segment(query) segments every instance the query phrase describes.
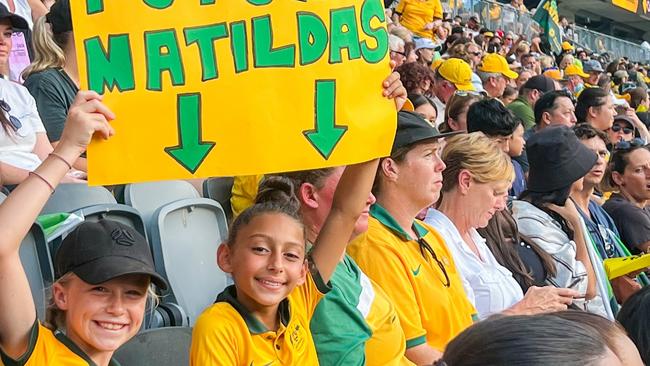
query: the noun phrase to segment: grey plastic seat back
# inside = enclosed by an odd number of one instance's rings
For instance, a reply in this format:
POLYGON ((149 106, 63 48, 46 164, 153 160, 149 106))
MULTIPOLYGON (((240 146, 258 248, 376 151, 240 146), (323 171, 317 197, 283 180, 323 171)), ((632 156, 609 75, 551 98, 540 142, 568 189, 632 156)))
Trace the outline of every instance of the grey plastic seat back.
POLYGON ((21 244, 19 255, 29 283, 33 299, 35 304, 38 317, 41 321, 45 320, 46 311, 48 299, 46 297, 45 289, 53 283, 54 275, 53 265, 50 259, 50 254, 44 232, 38 224, 34 224, 21 244))
POLYGON ((60 184, 56 189, 54 194, 50 197, 40 214, 44 214, 66 212, 72 212, 85 207, 100 204, 115 204, 116 201, 113 195, 105 188, 101 186, 91 187, 84 184, 60 184))
MULTIPOLYGON (((19 251, 20 260, 26 274, 36 308, 38 318, 44 322, 48 299, 46 299, 45 288, 53 282, 54 273, 49 251, 43 230, 38 224, 34 224, 31 228, 22 242, 19 251)), ((0 193, 0 204, 6 199, 6 195, 0 193)))
POLYGON ((153 215, 158 209, 167 204, 179 200, 184 199, 197 198, 201 197, 194 187, 190 183, 180 180, 175 180, 171 181, 166 181, 130 184, 125 187, 124 194, 124 200, 126 204, 137 209, 140 213, 147 227, 152 223, 153 215))
POLYGON ((173 295, 173 300, 185 310, 191 325, 205 308, 212 304, 217 296, 226 286, 228 280, 226 274, 220 270, 216 263, 216 254, 218 246, 227 239, 227 225, 224 212, 218 203, 209 199, 200 198, 176 201, 157 210, 156 219, 151 229, 151 241, 157 271, 165 276, 169 281, 173 295))
POLYGON ((163 366, 172 366, 189 365, 189 350, 190 346, 192 329, 188 327, 169 327, 143 331, 121 347, 115 352, 114 357, 122 366, 146 366, 150 365, 163 366))
POLYGON ((232 189, 234 182, 234 177, 219 177, 217 178, 210 178, 205 180, 203 184, 203 193, 204 197, 212 199, 220 203, 226 215, 228 223, 232 220, 233 213, 230 201, 232 194, 232 189))

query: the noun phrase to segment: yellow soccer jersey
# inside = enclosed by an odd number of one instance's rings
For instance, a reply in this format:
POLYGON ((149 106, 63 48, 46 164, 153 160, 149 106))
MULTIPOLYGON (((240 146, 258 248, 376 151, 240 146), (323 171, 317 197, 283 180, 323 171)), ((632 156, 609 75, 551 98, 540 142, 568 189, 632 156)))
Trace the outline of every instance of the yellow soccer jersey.
POLYGON ((417 220, 412 225, 419 239, 410 238, 386 210, 377 204, 372 207, 368 231, 355 239, 348 248, 348 252, 366 274, 381 286, 394 303, 403 329, 406 336, 406 347, 410 348, 425 343, 441 351, 452 338, 472 324, 476 316, 476 311, 464 292, 461 279, 450 253, 439 234, 431 227, 417 220), (427 242, 438 260, 423 246, 417 240, 427 242))
MULTIPOLYGON (((25 354, 16 360, 11 359, 2 352, 0 352, 1 359, 5 366, 42 366, 49 365, 82 366, 95 366, 95 364, 83 351, 61 332, 53 332, 36 321, 30 333, 30 339, 28 349, 25 354)), ((120 366, 117 362, 113 360, 109 363, 109 366, 120 366)))
POLYGON ((425 29, 426 24, 434 21, 434 19, 441 19, 443 15, 443 10, 440 0, 401 0, 394 11, 401 14, 400 23, 402 25, 411 31, 417 36, 432 39, 434 39, 434 31, 425 29))
POLYGON ((216 303, 204 311, 198 319, 193 331, 192 342, 190 353, 190 364, 194 366, 214 366, 218 365, 229 366, 239 365, 248 366, 295 365, 318 365, 318 360, 312 336, 309 329, 309 323, 318 302, 329 289, 316 271, 312 271, 303 285, 296 287, 288 297, 279 306, 280 326, 277 331, 269 330, 236 299, 236 290, 234 286, 227 287, 218 297, 216 303))

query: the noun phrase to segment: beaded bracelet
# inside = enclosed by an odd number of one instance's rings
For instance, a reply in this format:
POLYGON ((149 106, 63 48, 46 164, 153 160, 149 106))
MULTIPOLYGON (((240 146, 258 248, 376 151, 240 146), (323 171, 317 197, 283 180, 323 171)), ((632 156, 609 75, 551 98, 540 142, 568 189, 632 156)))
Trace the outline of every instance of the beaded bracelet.
POLYGON ((53 194, 55 190, 52 184, 39 174, 33 171, 32 171, 28 173, 30 174, 28 175, 32 175, 37 177, 45 183, 46 183, 49 188, 50 188, 52 194, 53 194))
POLYGON ((48 155, 51 156, 52 156, 58 159, 63 162, 67 165, 69 169, 72 169, 72 165, 66 160, 63 157, 56 153, 53 152, 48 155))

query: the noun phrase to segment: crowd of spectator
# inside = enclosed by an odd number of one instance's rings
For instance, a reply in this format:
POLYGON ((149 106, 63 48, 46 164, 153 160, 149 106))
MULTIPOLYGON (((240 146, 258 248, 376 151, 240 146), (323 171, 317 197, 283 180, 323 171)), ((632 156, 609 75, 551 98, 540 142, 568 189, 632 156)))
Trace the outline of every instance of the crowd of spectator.
MULTIPOLYGON (((650 361, 648 281, 643 268, 610 279, 607 260, 650 253, 650 125, 647 67, 624 58, 605 63, 602 57, 574 46, 567 31, 561 54, 551 54, 541 36, 529 42, 515 31, 483 28, 478 17, 447 19, 439 0, 385 1, 392 72, 383 83, 383 95, 395 101, 398 126, 389 156, 354 165, 261 176, 236 177, 232 195, 233 220, 226 241, 217 247, 217 266, 233 280, 195 322, 189 356, 191 365, 293 364, 298 365, 642 365, 650 361)), ((0 365, 111 365, 114 352, 140 331, 146 308, 171 284, 156 270, 147 240, 134 229, 114 221, 83 222, 65 237, 53 257, 55 275, 46 321, 39 322, 19 253, 20 243, 59 182, 85 183, 85 150, 93 135, 110 139, 112 114, 95 92, 80 91, 69 1, 0 0, 0 166, 0 182, 8 196, 0 206, 0 365), (31 63, 13 81, 9 58, 15 33, 25 32, 32 55, 31 63)), ((520 11, 528 11, 521 0, 510 3, 520 11)))

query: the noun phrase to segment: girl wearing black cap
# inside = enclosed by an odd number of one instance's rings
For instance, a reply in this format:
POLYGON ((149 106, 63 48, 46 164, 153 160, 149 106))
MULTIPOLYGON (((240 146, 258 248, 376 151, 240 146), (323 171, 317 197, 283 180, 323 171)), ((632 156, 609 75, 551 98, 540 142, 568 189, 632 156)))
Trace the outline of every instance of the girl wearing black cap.
POLYGON ((557 287, 573 288, 583 294, 587 300, 578 305, 589 311, 613 318, 607 281, 599 255, 589 241, 589 235, 575 204, 569 197, 571 188, 575 186, 582 188, 583 177, 591 170, 597 160, 596 154, 580 143, 573 131, 566 126, 551 126, 536 133, 527 142, 526 149, 530 166, 528 185, 528 190, 522 194, 521 200, 514 201, 512 211, 521 233, 529 237, 543 249, 551 255, 556 265, 556 275, 547 279, 548 283, 557 287))
POLYGON ((104 138, 109 138, 114 132, 108 121, 114 118, 112 112, 101 103, 101 97, 94 92, 80 92, 71 108, 61 140, 52 154, 13 191, 0 207, 0 304, 0 356, 4 365, 110 365, 113 352, 137 333, 142 323, 150 281, 166 288, 164 280, 154 272, 151 255, 145 240, 124 226, 108 221, 91 224, 83 223, 65 239, 56 258, 55 270, 58 280, 52 285, 53 305, 58 315, 46 329, 38 320, 28 281, 19 256, 20 243, 55 188, 69 169, 71 163, 83 152, 95 133, 104 138))

